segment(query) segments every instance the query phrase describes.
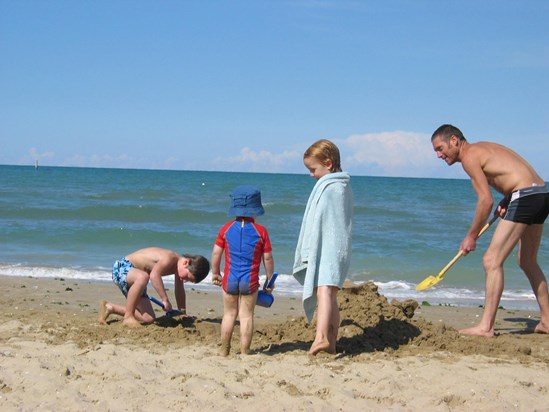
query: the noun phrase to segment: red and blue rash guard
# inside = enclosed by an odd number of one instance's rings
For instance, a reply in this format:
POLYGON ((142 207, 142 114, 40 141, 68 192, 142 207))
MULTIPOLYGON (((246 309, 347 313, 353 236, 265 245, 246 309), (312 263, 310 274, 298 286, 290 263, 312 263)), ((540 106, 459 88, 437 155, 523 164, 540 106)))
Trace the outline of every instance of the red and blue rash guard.
POLYGON ((226 223, 220 230, 215 243, 224 250, 225 256, 225 265, 223 271, 224 275, 222 284, 223 290, 227 293, 235 295, 240 294, 248 295, 253 293, 259 288, 259 272, 263 254, 273 251, 271 245, 267 230, 264 226, 255 223, 254 218, 240 217, 237 220, 226 223))

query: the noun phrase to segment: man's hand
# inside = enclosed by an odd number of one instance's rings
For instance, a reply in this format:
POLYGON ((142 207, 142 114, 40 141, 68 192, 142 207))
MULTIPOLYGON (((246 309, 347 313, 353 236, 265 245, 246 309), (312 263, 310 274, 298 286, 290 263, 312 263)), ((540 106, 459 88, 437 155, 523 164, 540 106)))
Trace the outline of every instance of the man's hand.
POLYGON ((500 202, 496 208, 494 215, 500 215, 498 216, 502 218, 505 216, 509 203, 509 199, 508 197, 504 197, 500 202))
POLYGON ((476 249, 476 240, 474 237, 467 235, 463 240, 460 246, 460 250, 465 257, 469 252, 477 250, 476 249))

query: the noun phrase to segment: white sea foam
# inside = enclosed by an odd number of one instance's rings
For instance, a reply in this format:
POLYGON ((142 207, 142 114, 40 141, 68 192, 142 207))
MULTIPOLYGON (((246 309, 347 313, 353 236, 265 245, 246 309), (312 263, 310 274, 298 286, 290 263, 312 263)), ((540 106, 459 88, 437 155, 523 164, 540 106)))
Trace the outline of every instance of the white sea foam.
MULTIPOLYGON (((484 304, 484 289, 456 288, 446 287, 442 285, 437 285, 425 291, 415 291, 415 285, 404 280, 394 281, 383 282, 373 281, 379 287, 379 293, 385 296, 389 301, 394 299, 399 300, 413 299, 420 303, 425 301, 432 305, 439 304, 461 306, 476 306, 484 304)), ((55 266, 35 266, 5 263, 0 265, 0 275, 23 277, 50 278, 58 278, 67 280, 101 282, 112 282, 111 273, 111 268, 98 267, 94 268, 61 267, 55 266)), ((501 305, 506 308, 538 310, 535 297, 531 290, 517 289, 515 290, 505 290, 501 300, 501 305)), ((276 283, 275 294, 297 298, 301 298, 302 288, 292 275, 284 274, 279 274, 276 283)), ((219 287, 212 285, 210 274, 200 284, 187 284, 187 288, 213 292, 219 291, 219 287)), ((167 286, 173 286, 173 276, 169 276, 164 279, 167 286)), ((263 274, 260 282, 264 280, 263 274)))
MULTIPOLYGON (((379 293, 385 296, 390 300, 395 299, 399 300, 412 299, 421 303, 428 302, 431 304, 438 304, 460 306, 473 306, 484 305, 485 289, 455 288, 438 285, 423 291, 415 291, 416 285, 405 281, 399 281, 379 282, 373 281, 378 287, 379 293)), ((532 291, 519 289, 515 290, 505 290, 502 296, 500 305, 506 308, 522 309, 529 310, 538 310, 536 300, 532 291)))
MULTIPOLYGON (((0 265, 0 275, 9 276, 60 279, 80 281, 105 282, 112 283, 111 268, 104 268, 100 267, 94 268, 72 268, 52 266, 33 266, 18 264, 11 264, 5 263, 0 265)), ((297 281, 291 276, 282 274, 278 276, 275 287, 276 293, 286 296, 296 297, 301 295, 301 287, 297 281)), ((211 273, 200 284, 187 284, 187 287, 207 291, 220 291, 219 287, 211 284, 211 273)), ((167 276, 164 280, 165 284, 169 286, 173 286, 173 276, 167 276)), ((266 278, 262 275, 260 279, 261 283, 266 278)))

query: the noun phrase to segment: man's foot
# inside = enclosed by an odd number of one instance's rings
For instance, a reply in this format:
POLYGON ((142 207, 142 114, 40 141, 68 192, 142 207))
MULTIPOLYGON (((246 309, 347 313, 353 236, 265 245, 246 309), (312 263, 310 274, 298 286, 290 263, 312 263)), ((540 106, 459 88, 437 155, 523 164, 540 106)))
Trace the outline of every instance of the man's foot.
POLYGON ((494 330, 492 329, 488 331, 487 331, 483 329, 479 326, 459 330, 459 333, 464 335, 475 336, 490 337, 494 337, 494 330))
POLYGON ((541 323, 543 322, 539 322, 536 326, 534 330, 535 333, 549 334, 549 327, 548 327, 541 323))
POLYGON ((127 317, 129 318, 124 318, 123 323, 126 326, 131 328, 135 328, 142 327, 142 324, 134 317, 127 317))
POLYGON ((315 340, 312 345, 308 353, 313 356, 318 354, 320 352, 326 352, 326 353, 335 355, 336 353, 335 347, 331 346, 329 341, 327 340, 318 341, 318 342, 315 340))
POLYGON ((107 301, 105 300, 104 300, 100 302, 99 311, 99 315, 98 320, 100 324, 107 324, 107 318, 113 313, 113 309, 111 305, 109 305, 107 301))

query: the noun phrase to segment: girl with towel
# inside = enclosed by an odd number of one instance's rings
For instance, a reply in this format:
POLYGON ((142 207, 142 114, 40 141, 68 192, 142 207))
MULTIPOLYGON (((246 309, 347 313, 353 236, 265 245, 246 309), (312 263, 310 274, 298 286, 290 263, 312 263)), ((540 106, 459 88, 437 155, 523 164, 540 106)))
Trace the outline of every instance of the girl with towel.
POLYGON ((351 244, 353 201, 350 185, 350 174, 342 172, 339 150, 335 144, 328 140, 318 140, 304 152, 304 164, 317 181, 309 197, 305 211, 296 250, 293 272, 294 277, 303 285, 303 302, 304 310, 309 322, 312 321, 315 309, 317 309, 317 325, 315 339, 309 351, 313 356, 322 351, 332 354, 336 354, 336 343, 340 320, 340 316, 337 298, 338 291, 342 287, 348 273, 351 257, 351 244))

